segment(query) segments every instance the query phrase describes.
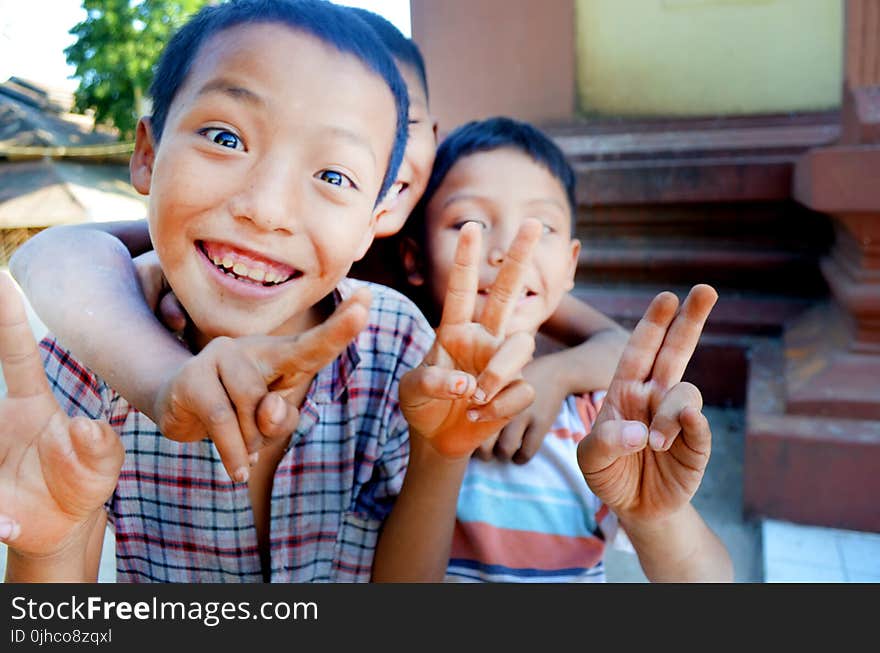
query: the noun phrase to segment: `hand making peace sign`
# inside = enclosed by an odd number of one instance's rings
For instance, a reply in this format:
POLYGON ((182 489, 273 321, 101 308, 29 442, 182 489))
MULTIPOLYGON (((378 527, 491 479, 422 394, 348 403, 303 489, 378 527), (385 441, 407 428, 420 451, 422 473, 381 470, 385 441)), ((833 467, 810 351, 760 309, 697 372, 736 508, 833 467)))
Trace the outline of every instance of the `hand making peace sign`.
POLYGON ((368 321, 371 294, 367 288, 360 288, 340 304, 325 321, 298 335, 229 337, 216 338, 178 370, 162 387, 156 402, 156 422, 164 436, 179 442, 190 442, 209 437, 214 443, 232 480, 243 482, 249 478, 249 467, 256 462, 260 450, 271 443, 278 443, 292 434, 299 421, 299 408, 315 375, 339 356, 358 335, 368 321))
POLYGON ((708 422, 701 412, 702 398, 698 388, 680 380, 697 344, 704 324, 717 298, 717 293, 708 285, 697 285, 692 288, 679 312, 677 296, 665 291, 655 297, 631 335, 590 435, 578 445, 578 461, 587 482, 594 493, 624 521, 648 521, 669 516, 689 502, 699 487, 710 455, 711 433, 708 422))
POLYGON ((425 439, 442 455, 449 458, 468 457, 481 443, 500 429, 532 401, 535 392, 521 377, 522 368, 531 359, 534 349, 534 339, 531 333, 519 332, 505 336, 506 326, 521 296, 527 265, 533 248, 542 234, 542 226, 537 220, 528 220, 523 223, 506 256, 488 296, 478 322, 473 317, 478 288, 478 266, 481 247, 481 229, 474 223, 467 223, 461 229, 442 313, 434 344, 422 365, 403 376, 400 386, 400 405, 409 424, 411 434, 425 439))
POLYGON ((8 396, 0 400, 0 540, 6 541, 20 555, 43 558, 54 555, 79 538, 88 541, 90 526, 99 523, 104 503, 114 491, 124 456, 123 446, 107 422, 79 417, 72 419, 65 414, 51 392, 20 296, 8 274, 2 273, 0 277, 0 359, 8 388, 8 396))

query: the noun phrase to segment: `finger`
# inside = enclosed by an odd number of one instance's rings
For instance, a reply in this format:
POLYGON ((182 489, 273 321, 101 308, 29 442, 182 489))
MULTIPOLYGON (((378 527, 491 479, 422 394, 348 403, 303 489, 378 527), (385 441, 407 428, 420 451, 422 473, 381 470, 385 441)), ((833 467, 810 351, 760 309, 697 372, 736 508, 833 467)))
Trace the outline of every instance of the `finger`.
POLYGON ((496 433, 496 434, 483 441, 474 453, 475 456, 481 460, 488 462, 494 459, 495 456, 494 451, 494 447, 500 435, 496 433))
POLYGON ((94 420, 82 416, 78 416, 71 419, 68 425, 68 432, 74 449, 80 462, 85 466, 100 475, 106 477, 117 477, 123 463, 125 452, 119 437, 113 430, 107 422, 94 420))
POLYGON ((161 299, 159 303, 158 312, 159 318, 166 327, 172 331, 177 332, 185 329, 187 322, 187 317, 183 308, 177 299, 173 292, 167 292, 161 299))
POLYGON ((666 393, 655 411, 649 429, 649 447, 656 451, 667 451, 681 431, 680 413, 686 408, 691 407, 698 412, 702 409, 703 401, 700 391, 691 383, 684 382, 677 384, 666 393))
POLYGON ((268 444, 273 440, 284 438, 290 435, 296 430, 299 420, 299 411, 296 406, 290 405, 279 393, 271 392, 263 397, 258 406, 256 420, 259 430, 267 441, 263 444, 268 444))
POLYGON ((407 408, 414 408, 433 400, 453 400, 467 398, 472 395, 476 387, 476 380, 470 374, 457 370, 452 370, 435 366, 424 366, 413 369, 401 378, 399 395, 402 403, 407 396, 407 408))
POLYGON ((503 333, 508 321, 513 313, 521 296, 532 252, 542 234, 543 228, 539 221, 532 219, 524 221, 506 254, 504 261, 493 284, 485 304, 479 321, 493 336, 503 333))
POLYGON ((12 279, 7 273, 3 272, 0 276, 0 363, 6 381, 8 397, 29 397, 50 392, 42 363, 34 337, 30 327, 22 299, 12 279))
POLYGON ((680 381, 697 345, 707 318, 718 298, 718 294, 712 287, 705 284, 700 284, 693 287, 686 298, 667 333, 656 359, 651 375, 652 379, 664 387, 670 387, 680 381))
POLYGON ((511 420, 502 430, 496 439, 490 452, 500 460, 511 460, 519 450, 522 444, 524 434, 529 426, 531 418, 527 411, 523 411, 511 420))
POLYGON ((587 475, 604 470, 620 458, 640 451, 646 446, 648 438, 648 430, 642 422, 636 421, 612 420, 605 420, 598 424, 587 437, 579 443, 577 453, 578 463, 583 473, 587 475))
POLYGON ((226 394, 229 398, 236 412, 239 429, 249 457, 249 464, 255 464, 257 457, 257 453, 263 446, 263 436, 256 422, 257 407, 267 392, 266 385, 261 373, 250 361, 243 357, 221 356, 217 364, 217 372, 226 394))
POLYGON ((693 406, 688 406, 680 413, 680 420, 682 427, 682 433, 675 446, 682 451, 675 452, 681 461, 681 455, 686 453, 693 456, 688 460, 682 460, 692 468, 700 468, 700 461, 705 468, 711 453, 711 427, 705 415, 693 406))
POLYGON ((478 267, 482 236, 480 227, 476 223, 468 222, 460 230, 452 267, 448 280, 440 322, 440 326, 472 322, 478 286, 478 267))
POLYGON ((21 532, 21 525, 11 517, 6 515, 0 515, 0 541, 7 542, 11 542, 19 536, 21 532))
POLYGON ((227 472, 232 480, 238 482, 246 482, 249 477, 249 455, 238 422, 236 413, 217 375, 207 375, 199 392, 192 395, 193 413, 202 417, 204 427, 215 446, 227 472))
POLYGON ((528 332, 517 332, 508 337, 495 352, 477 379, 477 388, 474 394, 474 401, 480 405, 492 401, 496 394, 516 378, 521 376, 523 368, 532 358, 535 347, 534 337, 528 332))
POLYGON ((498 393, 494 400, 482 407, 468 409, 467 414, 468 419, 473 422, 481 422, 511 419, 529 406, 534 399, 535 393, 533 387, 523 379, 517 379, 498 393))
POLYGON ((672 292, 664 291, 655 296, 634 329, 621 356, 613 381, 644 381, 649 377, 658 353, 678 305, 678 299, 672 292))
POLYGON ((320 324, 293 338, 269 339, 269 343, 258 356, 268 381, 281 373, 282 377, 269 387, 274 390, 289 389, 312 377, 338 357, 350 344, 367 324, 372 293, 366 288, 359 288, 352 296, 343 301, 329 318, 320 324))
POLYGON ((545 426, 535 418, 525 432, 522 439, 522 443, 518 451, 513 456, 512 461, 517 464, 524 464, 531 460, 540 448, 552 425, 552 422, 545 426))

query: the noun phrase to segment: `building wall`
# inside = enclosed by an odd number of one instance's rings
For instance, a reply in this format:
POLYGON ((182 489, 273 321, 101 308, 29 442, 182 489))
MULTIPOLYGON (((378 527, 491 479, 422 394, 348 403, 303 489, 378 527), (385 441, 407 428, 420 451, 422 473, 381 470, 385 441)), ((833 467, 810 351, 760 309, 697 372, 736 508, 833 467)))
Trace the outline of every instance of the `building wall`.
POLYGON ((840 0, 633 0, 575 0, 578 98, 580 110, 588 114, 631 116, 687 116, 777 113, 827 110, 840 106, 842 83, 842 4, 840 0))
POLYGON ((468 120, 503 114, 543 124, 571 121, 579 115, 662 116, 730 115, 824 110, 839 107, 842 82, 842 0, 574 0, 411 0, 412 34, 425 56, 433 111, 443 132, 468 120))
POLYGON ((412 35, 425 57, 429 83, 431 109, 440 122, 440 130, 447 131, 466 121, 502 114, 539 122, 571 119, 574 114, 574 8, 572 0, 411 0, 412 35))

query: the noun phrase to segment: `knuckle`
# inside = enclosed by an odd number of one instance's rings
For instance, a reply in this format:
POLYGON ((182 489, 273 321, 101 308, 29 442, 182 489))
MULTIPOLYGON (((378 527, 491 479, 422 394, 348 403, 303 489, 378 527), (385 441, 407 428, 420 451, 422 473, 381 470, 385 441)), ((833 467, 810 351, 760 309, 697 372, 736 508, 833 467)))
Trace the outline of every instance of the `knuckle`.
POLYGON ((227 422, 234 417, 228 405, 221 403, 214 403, 208 407, 206 417, 207 421, 210 426, 218 426, 227 422))
POLYGON ((491 390, 499 386, 502 381, 501 375, 494 369, 490 368, 486 368, 480 376, 480 386, 485 390, 491 390))

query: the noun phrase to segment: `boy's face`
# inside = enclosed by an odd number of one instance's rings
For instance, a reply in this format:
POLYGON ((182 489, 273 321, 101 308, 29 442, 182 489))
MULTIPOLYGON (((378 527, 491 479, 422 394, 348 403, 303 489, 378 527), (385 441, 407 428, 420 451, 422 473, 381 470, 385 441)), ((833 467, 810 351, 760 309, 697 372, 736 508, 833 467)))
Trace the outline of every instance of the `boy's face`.
POLYGON ((393 96, 383 80, 350 55, 343 54, 313 37, 282 25, 258 23, 231 28, 212 37, 203 45, 170 108, 160 144, 153 143, 146 123, 141 124, 131 166, 133 183, 139 191, 150 194, 149 218, 151 238, 168 281, 200 332, 201 342, 219 335, 300 332, 321 320, 316 304, 332 290, 371 243, 378 213, 374 209, 394 140, 396 110, 393 96))
POLYGON ((483 227, 479 289, 474 318, 478 318, 489 290, 496 277, 505 254, 524 219, 534 218, 545 224, 544 234, 534 250, 525 281, 525 290, 508 325, 508 333, 524 330, 534 333, 555 311, 564 293, 572 288, 580 243, 571 237, 570 214, 566 194, 558 180, 543 167, 516 149, 505 148, 466 156, 455 163, 429 203, 426 212, 426 276, 436 306, 442 307, 460 228, 468 221, 476 222, 483 227))
POLYGON ((377 236, 391 236, 400 230, 415 207, 425 190, 430 176, 436 152, 437 140, 436 134, 437 124, 429 111, 427 96, 420 77, 415 68, 405 63, 397 61, 398 68, 405 81, 409 96, 409 128, 407 144, 397 177, 396 182, 390 191, 388 201, 384 202, 386 211, 377 227, 377 236))

